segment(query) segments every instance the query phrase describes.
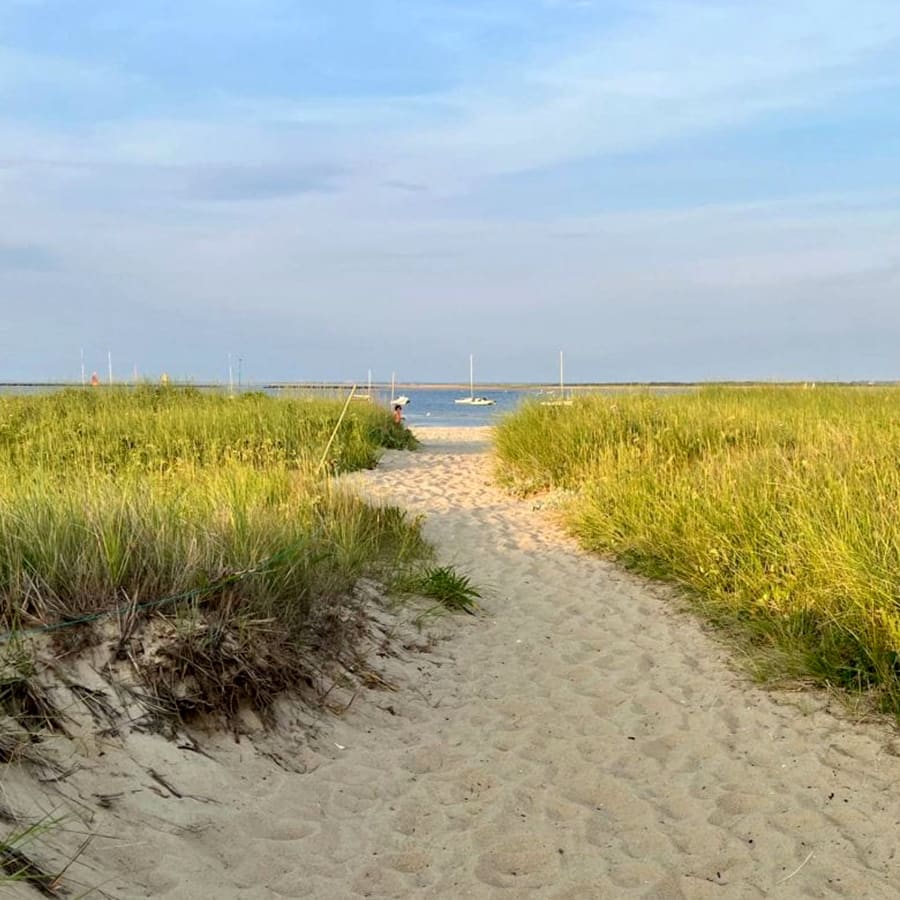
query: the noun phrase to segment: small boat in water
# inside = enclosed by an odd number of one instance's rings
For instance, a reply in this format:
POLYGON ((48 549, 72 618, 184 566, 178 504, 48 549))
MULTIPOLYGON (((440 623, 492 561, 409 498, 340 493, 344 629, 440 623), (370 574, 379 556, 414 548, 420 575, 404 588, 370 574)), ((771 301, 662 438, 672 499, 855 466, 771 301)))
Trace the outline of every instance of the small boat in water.
POLYGON ((392 373, 391 384, 391 393, 390 406, 392 409, 397 406, 405 406, 409 404, 410 400, 408 396, 402 394, 398 396, 395 396, 395 373, 392 373))
POLYGON ((474 396, 474 379, 473 356, 474 355, 470 354, 470 393, 469 397, 458 398, 454 401, 456 404, 465 405, 486 406, 495 404, 495 400, 482 396, 474 396))
POLYGON ((494 405, 496 401, 490 398, 482 396, 473 396, 466 398, 459 398, 454 401, 456 404, 473 405, 479 406, 494 405))

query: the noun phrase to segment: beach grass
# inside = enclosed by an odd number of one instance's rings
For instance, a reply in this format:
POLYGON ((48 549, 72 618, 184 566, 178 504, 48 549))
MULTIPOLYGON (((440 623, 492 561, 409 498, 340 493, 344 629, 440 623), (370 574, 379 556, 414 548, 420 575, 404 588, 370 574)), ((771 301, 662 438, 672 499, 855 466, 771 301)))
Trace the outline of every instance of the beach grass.
POLYGON ((425 615, 430 615, 440 610, 450 612, 462 612, 474 615, 479 608, 478 601, 482 595, 470 577, 451 566, 442 565, 438 566, 431 565, 415 572, 410 573, 398 579, 397 590, 436 601, 436 605, 426 610, 425 615))
POLYGON ((866 692, 885 709, 900 715, 900 525, 900 389, 854 386, 711 388, 665 396, 651 394, 585 397, 568 409, 529 405, 504 420, 495 432, 499 477, 508 486, 523 493, 562 488, 565 523, 586 548, 612 556, 644 574, 684 585, 704 613, 741 636, 761 670, 771 677, 788 676, 866 692))
MULTIPOLYGON (((230 717, 244 701, 264 710, 280 690, 312 677, 323 658, 339 655, 360 625, 353 588, 362 576, 389 582, 395 573, 429 557, 418 524, 393 507, 371 507, 335 482, 335 474, 374 465, 383 447, 414 447, 414 437, 392 423, 388 411, 371 404, 351 404, 336 431, 344 406, 339 401, 274 399, 260 394, 229 395, 147 385, 136 389, 70 390, 38 397, 13 397, 0 399, 0 631, 16 635, 47 630, 62 645, 78 641, 103 617, 120 623, 124 640, 151 616, 156 620, 157 651, 142 662, 142 675, 175 714, 222 713, 230 717)), ((27 698, 26 679, 9 676, 4 698, 27 698)), ((17 643, 7 642, 3 665, 11 672, 8 656, 17 643)))
POLYGON ((59 827, 63 819, 46 816, 41 819, 28 825, 18 826, 0 839, 0 886, 15 884, 28 885, 38 895, 54 897, 64 896, 58 889, 62 873, 52 873, 40 866, 33 857, 30 845, 37 843, 48 833, 59 827))

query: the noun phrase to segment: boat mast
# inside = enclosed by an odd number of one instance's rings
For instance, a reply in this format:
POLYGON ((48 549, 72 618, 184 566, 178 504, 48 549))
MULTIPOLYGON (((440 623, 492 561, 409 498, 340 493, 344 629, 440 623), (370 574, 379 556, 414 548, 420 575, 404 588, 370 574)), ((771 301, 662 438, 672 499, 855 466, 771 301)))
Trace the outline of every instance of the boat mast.
POLYGON ((470 399, 474 399, 474 387, 473 364, 473 354, 470 354, 470 399))

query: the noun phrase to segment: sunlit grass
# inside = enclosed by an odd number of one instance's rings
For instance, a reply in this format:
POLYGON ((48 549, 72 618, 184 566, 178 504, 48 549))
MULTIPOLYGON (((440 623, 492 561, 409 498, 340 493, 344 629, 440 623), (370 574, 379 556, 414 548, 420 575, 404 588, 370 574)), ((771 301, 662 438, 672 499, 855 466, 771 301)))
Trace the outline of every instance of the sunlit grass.
POLYGON ((136 390, 72 390, 48 396, 0 399, 0 630, 17 632, 90 619, 99 612, 136 608, 181 617, 190 606, 198 634, 230 634, 235 646, 254 647, 272 656, 270 682, 275 688, 304 668, 307 649, 320 646, 361 576, 379 577, 428 555, 417 525, 397 509, 371 507, 333 481, 332 474, 374 465, 383 447, 412 447, 415 439, 392 423, 388 411, 369 404, 352 405, 329 445, 343 409, 340 401, 279 400, 256 394, 231 397, 188 390, 147 387, 136 390), (156 604, 174 595, 182 600, 169 608, 156 604), (276 668, 281 653, 283 674, 276 668))
POLYGON ((676 396, 589 397, 566 409, 529 406, 502 422, 496 436, 500 477, 510 486, 526 492, 562 486, 573 493, 565 515, 569 526, 586 547, 617 557, 647 575, 674 580, 690 588, 704 610, 719 621, 740 627, 761 654, 775 648, 784 669, 832 684, 874 691, 894 712, 900 712, 900 526, 900 389, 842 388, 709 389, 676 396))
POLYGON ((451 612, 463 612, 473 615, 478 609, 478 601, 482 595, 469 576, 458 571, 453 567, 445 566, 428 566, 420 571, 410 573, 398 580, 396 586, 398 590, 417 595, 424 598, 437 601, 437 606, 430 609, 429 613, 439 609, 451 612))

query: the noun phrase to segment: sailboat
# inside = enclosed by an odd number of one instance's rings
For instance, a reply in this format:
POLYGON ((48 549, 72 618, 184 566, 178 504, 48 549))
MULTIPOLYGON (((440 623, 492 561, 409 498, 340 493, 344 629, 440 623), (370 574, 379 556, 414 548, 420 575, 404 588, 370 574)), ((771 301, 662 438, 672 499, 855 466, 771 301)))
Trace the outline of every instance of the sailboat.
POLYGON ((564 385, 563 352, 562 349, 559 354, 560 387, 559 392, 559 398, 551 400, 542 401, 540 405, 549 406, 571 406, 573 402, 571 399, 566 399, 564 385))
POLYGON ((470 393, 469 397, 458 398, 454 401, 456 404, 475 405, 482 406, 495 404, 495 400, 482 396, 474 396, 474 376, 473 355, 470 353, 470 393))
POLYGON ((391 397, 390 404, 391 408, 398 406, 406 406, 410 401, 409 396, 403 395, 395 396, 395 373, 392 372, 391 387, 391 397))

